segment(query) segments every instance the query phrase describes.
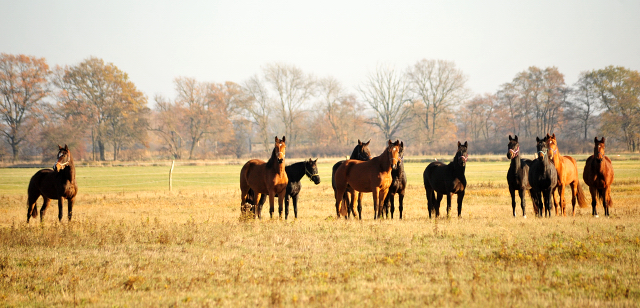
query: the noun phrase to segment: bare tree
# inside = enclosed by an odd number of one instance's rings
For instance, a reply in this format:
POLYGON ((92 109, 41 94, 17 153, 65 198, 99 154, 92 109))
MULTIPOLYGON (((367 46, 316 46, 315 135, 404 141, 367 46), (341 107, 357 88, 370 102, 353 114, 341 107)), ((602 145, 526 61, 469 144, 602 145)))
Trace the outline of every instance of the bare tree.
POLYGON ((375 115, 370 120, 370 124, 377 126, 384 135, 386 139, 391 139, 405 121, 409 119, 411 115, 411 111, 410 107, 411 101, 409 93, 409 86, 405 77, 397 73, 392 69, 379 67, 375 73, 370 74, 366 82, 359 89, 362 98, 373 110, 375 115))
POLYGON ((184 127, 182 120, 184 117, 182 109, 174 104, 169 100, 159 95, 155 95, 156 109, 154 124, 151 129, 154 132, 163 140, 173 158, 177 159, 181 159, 184 140, 182 136, 184 127))
POLYGON ((595 77, 592 72, 581 72, 578 81, 574 84, 573 91, 571 91, 572 97, 568 106, 571 112, 578 121, 579 121, 584 140, 588 140, 588 133, 589 129, 594 127, 596 120, 596 115, 602 111, 602 105, 598 98, 598 91, 595 84, 595 77))
POLYGON ((248 113, 248 116, 257 127, 259 137, 265 149, 268 149, 271 142, 271 137, 273 134, 269 131, 270 117, 272 110, 272 102, 267 89, 265 86, 263 81, 257 76, 253 76, 244 83, 244 88, 245 98, 242 105, 244 110, 248 113))
POLYGON ((2 53, 0 57, 0 115, 4 124, 0 128, 5 139, 12 148, 14 162, 18 159, 20 145, 25 139, 31 128, 28 124, 35 124, 35 121, 28 121, 35 116, 36 112, 44 97, 48 95, 49 91, 47 78, 50 73, 49 68, 44 58, 39 58, 23 55, 13 55, 2 53))
POLYGON ((442 60, 428 60, 424 59, 409 67, 406 73, 411 85, 411 93, 417 98, 416 102, 420 102, 424 105, 421 109, 424 114, 415 114, 421 119, 425 129, 430 133, 432 140, 435 138, 435 134, 438 127, 438 119, 452 107, 461 103, 469 97, 469 91, 466 87, 467 78, 461 70, 457 69, 454 62, 442 60))
POLYGON ((298 138, 298 130, 295 126, 296 118, 302 114, 304 106, 313 95, 315 88, 315 81, 312 76, 304 74, 299 67, 277 63, 267 66, 264 70, 264 74, 266 82, 276 91, 276 109, 285 127, 285 135, 290 137, 288 145, 294 145, 298 138))

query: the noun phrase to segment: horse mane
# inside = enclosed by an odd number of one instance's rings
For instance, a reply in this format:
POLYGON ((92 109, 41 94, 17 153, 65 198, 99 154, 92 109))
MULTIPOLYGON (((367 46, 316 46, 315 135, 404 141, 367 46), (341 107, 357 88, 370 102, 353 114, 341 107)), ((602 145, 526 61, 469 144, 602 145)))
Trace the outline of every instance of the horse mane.
POLYGON ((270 169, 274 167, 274 164, 276 160, 276 156, 275 151, 276 148, 274 146, 274 150, 273 148, 271 156, 269 159, 266 164, 266 167, 270 169))

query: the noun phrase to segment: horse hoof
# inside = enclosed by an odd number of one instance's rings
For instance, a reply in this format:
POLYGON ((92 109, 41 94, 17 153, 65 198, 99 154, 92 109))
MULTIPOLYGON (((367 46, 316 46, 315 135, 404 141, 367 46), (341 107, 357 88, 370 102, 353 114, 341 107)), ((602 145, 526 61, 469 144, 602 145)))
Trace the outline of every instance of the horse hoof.
POLYGON ((528 217, 525 215, 522 217, 525 219, 528 217))
POLYGON ((599 215, 596 215, 593 217, 598 218, 599 218, 599 215))

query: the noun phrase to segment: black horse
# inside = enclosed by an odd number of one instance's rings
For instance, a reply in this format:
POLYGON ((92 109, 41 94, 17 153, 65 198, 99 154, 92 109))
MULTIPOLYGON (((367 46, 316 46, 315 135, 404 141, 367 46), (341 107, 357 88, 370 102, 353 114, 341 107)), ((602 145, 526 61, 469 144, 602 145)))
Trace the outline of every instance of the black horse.
POLYGON ((423 174, 423 178, 428 204, 429 218, 435 210, 435 216, 439 217, 439 211, 440 205, 443 195, 447 194, 447 217, 450 217, 451 199, 453 194, 457 194, 458 214, 460 218, 463 199, 465 194, 466 182, 465 172, 466 164, 468 158, 467 149, 469 144, 465 141, 464 145, 458 142, 458 148, 456 153, 452 162, 447 165, 441 162, 432 162, 426 168, 423 174), (434 192, 438 192, 437 200, 434 192))
MULTIPOLYGON (((370 144, 370 140, 365 143, 361 142, 358 138, 358 145, 354 149, 349 159, 355 159, 363 161, 367 161, 371 159, 371 155, 368 146, 370 144)), ((344 192, 343 199, 343 204, 347 204, 347 219, 352 213, 355 218, 355 213, 353 208, 352 203, 346 191, 344 192)), ((335 192, 336 187, 335 182, 335 176, 336 170, 347 160, 343 160, 337 162, 332 169, 332 186, 335 192)), ((359 213, 359 217, 361 220, 361 213, 362 207, 361 203, 362 199, 362 193, 358 192, 358 204, 357 208, 359 213)))
POLYGON ((528 179, 531 187, 530 193, 537 209, 536 216, 542 217, 543 213, 542 210, 544 205, 544 215, 550 217, 551 215, 552 193, 557 184, 558 179, 556 169, 552 162, 553 155, 553 151, 550 151, 547 138, 542 139, 536 138, 537 159, 533 161, 529 169, 528 179), (543 198, 541 198, 541 193, 543 198))
POLYGON ((383 209, 387 218, 389 214, 389 207, 391 212, 391 217, 393 220, 394 210, 395 212, 394 199, 396 192, 400 198, 398 198, 399 204, 399 218, 402 219, 403 205, 403 201, 407 184, 407 177, 404 168, 403 159, 404 149, 403 142, 400 142, 399 150, 399 154, 400 160, 398 161, 396 169, 392 169, 391 176, 392 174, 392 182, 387 195, 384 202, 383 209))
MULTIPOLYGON (((285 167, 285 171, 289 180, 286 190, 285 202, 285 219, 288 219, 289 209, 289 199, 292 198, 295 218, 297 218, 297 213, 298 195, 301 190, 301 180, 305 175, 317 185, 320 183, 320 179, 317 167, 317 159, 315 160, 310 159, 307 161, 295 163, 285 167)), ((249 190, 247 202, 255 206, 255 195, 253 191, 249 190)), ((262 194, 261 198, 258 203, 258 207, 262 207, 266 201, 268 195, 262 194)), ((282 215, 282 208, 279 208, 279 214, 282 215)))
MULTIPOLYGON (((507 157, 511 162, 507 174, 507 180, 511 197, 512 203, 513 216, 516 217, 516 199, 515 192, 518 191, 521 203, 521 206, 524 218, 526 218, 526 213, 525 209, 526 205, 525 198, 525 190, 529 190, 531 194, 528 177, 529 169, 533 161, 529 159, 523 159, 520 154, 520 149, 517 134, 513 139, 509 134, 509 139, 507 157)), ((537 210, 534 204, 534 209, 537 210)))
POLYGON ((38 171, 31 179, 28 188, 28 199, 27 204, 28 208, 27 217, 27 224, 31 217, 37 217, 38 213, 36 203, 39 197, 43 196, 43 204, 40 210, 40 217, 43 222, 44 215, 51 199, 58 200, 58 206, 59 212, 58 217, 60 222, 63 216, 62 211, 64 199, 67 199, 68 211, 68 219, 71 220, 73 205, 78 189, 75 177, 75 168, 73 158, 66 144, 64 148, 59 146, 56 163, 54 164, 53 169, 43 169, 38 171))

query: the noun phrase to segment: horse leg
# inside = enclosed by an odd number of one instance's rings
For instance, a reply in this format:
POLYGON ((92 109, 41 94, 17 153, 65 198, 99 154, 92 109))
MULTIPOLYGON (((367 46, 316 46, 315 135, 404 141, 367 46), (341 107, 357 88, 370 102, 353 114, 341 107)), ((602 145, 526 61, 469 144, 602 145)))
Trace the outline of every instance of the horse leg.
POLYGON ((390 205, 391 218, 392 220, 394 215, 395 209, 395 203, 394 205, 395 194, 392 194, 388 193, 388 195, 387 200, 388 198, 390 202, 389 206, 390 205))
POLYGON ((40 210, 40 218, 42 223, 44 216, 46 210, 49 205, 51 199, 47 198, 43 195, 43 204, 40 210))
POLYGON ((30 194, 28 198, 27 217, 27 223, 29 223, 30 218, 34 216, 34 218, 38 216, 38 213, 36 204, 37 200, 40 196, 39 193, 35 198, 31 195, 30 194))
POLYGON ((61 196, 58 200, 58 206, 59 212, 58 217, 60 222, 63 216, 63 204, 64 198, 62 197, 61 196))
POLYGON ((274 205, 275 199, 274 201, 275 195, 275 191, 270 191, 269 194, 269 201, 270 209, 269 207, 270 218, 273 218, 274 209, 274 205))
POLYGON ((553 194, 553 189, 545 189, 543 192, 544 203, 545 217, 551 217, 551 205, 553 194))
MULTIPOLYGON (((357 207, 359 220, 363 219, 362 218, 361 211, 362 213, 362 202, 363 194, 362 192, 358 192, 358 203, 357 207)), ((352 210, 353 208, 353 204, 355 203, 353 199, 354 199, 354 195, 352 195, 352 210)), ((354 215, 355 217, 355 212, 354 215)))
POLYGON ((399 219, 402 219, 403 205, 404 194, 403 193, 399 193, 399 219))
MULTIPOLYGON (((388 189, 384 190, 380 190, 379 193, 378 203, 379 211, 379 217, 381 217, 382 219, 383 214, 383 210, 382 206, 388 194, 388 189)), ((388 218, 388 215, 387 217, 384 218, 388 218)))
POLYGON ((429 188, 425 188, 426 191, 427 205, 429 217, 430 219, 432 218, 433 202, 431 195, 431 192, 429 188))
POLYGON ((603 210, 606 218, 610 217, 609 216, 608 205, 606 199, 606 191, 604 188, 600 188, 602 189, 599 189, 599 193, 602 197, 603 210))
POLYGON ((290 197, 289 195, 285 193, 284 205, 285 209, 285 220, 288 219, 289 209, 289 201, 290 197))
POLYGON ((590 193, 592 197, 592 216, 597 217, 598 217, 596 206, 597 206, 597 201, 598 195, 597 190, 595 187, 591 186, 589 186, 590 193))
POLYGON ((511 189, 511 187, 509 190, 510 192, 512 204, 513 217, 516 217, 516 212, 515 207, 516 209, 515 193, 515 189, 511 189))
POLYGON ((451 203, 452 195, 451 193, 447 193, 447 209, 446 207, 447 213, 447 218, 450 218, 451 203))
POLYGON ((336 210, 337 218, 340 218, 340 206, 343 201, 345 196, 346 196, 346 189, 337 188, 336 186, 335 191, 335 206, 336 210))
MULTIPOLYGON (((279 194, 278 192, 278 201, 279 209, 282 209, 284 204, 285 199, 287 196, 286 190, 283 189, 279 194)), ((280 210, 278 219, 279 217, 281 220, 281 212, 280 210)))
POLYGON ((74 198, 68 199, 67 198, 68 208, 68 220, 71 221, 72 215, 72 210, 75 197, 74 198))
MULTIPOLYGON (((522 211, 523 213, 523 217, 526 218, 525 203, 525 192, 524 188, 520 188, 519 190, 518 188, 518 194, 520 198, 522 211)), ((515 204, 513 205, 514 209, 514 218, 515 216, 515 204)))
POLYGON ((436 218, 438 218, 440 215, 439 211, 442 199, 444 195, 438 192, 437 195, 436 203, 434 203, 435 213, 436 218))
POLYGON ((458 217, 461 217, 462 203, 464 198, 465 192, 464 190, 463 190, 458 193, 457 201, 458 209, 458 217))
POLYGON ((376 187, 373 191, 372 193, 373 199, 374 216, 374 220, 378 218, 378 214, 379 208, 378 199, 380 192, 379 188, 376 187))
POLYGON ((297 219, 297 207, 298 199, 298 195, 294 195, 296 196, 292 196, 293 207, 294 211, 295 218, 297 219))
MULTIPOLYGON (((558 216, 558 204, 556 200, 555 193, 554 193, 558 188, 560 185, 558 181, 558 184, 552 191, 553 202, 555 210, 556 216, 558 216)), ((545 210, 545 214, 546 216, 546 212, 545 210)))

